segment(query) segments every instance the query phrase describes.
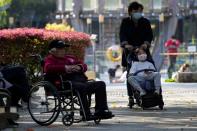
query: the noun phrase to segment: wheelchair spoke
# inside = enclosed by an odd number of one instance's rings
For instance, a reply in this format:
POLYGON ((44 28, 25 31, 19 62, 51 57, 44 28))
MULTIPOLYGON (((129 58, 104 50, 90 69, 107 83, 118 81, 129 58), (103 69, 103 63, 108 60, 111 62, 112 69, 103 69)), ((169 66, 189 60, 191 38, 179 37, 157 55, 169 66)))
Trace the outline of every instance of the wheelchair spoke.
POLYGON ((39 83, 33 87, 29 96, 28 109, 31 116, 34 121, 41 125, 48 125, 54 122, 57 118, 59 114, 60 110, 59 102, 58 98, 57 93, 54 92, 55 90, 53 86, 49 83, 43 82, 41 82, 39 83))

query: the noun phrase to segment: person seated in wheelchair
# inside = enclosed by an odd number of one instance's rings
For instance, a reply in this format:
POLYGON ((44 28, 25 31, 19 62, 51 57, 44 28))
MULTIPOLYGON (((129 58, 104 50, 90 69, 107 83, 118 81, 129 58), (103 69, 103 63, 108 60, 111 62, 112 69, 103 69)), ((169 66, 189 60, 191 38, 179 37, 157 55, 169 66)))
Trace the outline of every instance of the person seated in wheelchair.
MULTIPOLYGON (((10 102, 11 105, 9 106, 16 106, 14 105, 19 103, 14 103, 19 101, 14 100, 18 94, 13 94, 17 92, 13 92, 13 89, 11 88, 14 88, 13 85, 4 78, 2 73, 1 72, 0 70, 0 88, 2 89, 9 90, 7 91, 11 93, 11 97, 10 95, 11 99, 11 104, 10 102)), ((13 119, 9 118, 7 118, 7 121, 9 125, 18 126, 18 122, 17 124, 13 119)), ((6 106, 7 106, 2 97, 0 97, 1 101, 0 99, 0 105, 1 107, 6 106)))
POLYGON ((111 118, 114 116, 111 111, 109 111, 107 104, 106 86, 104 82, 102 81, 96 81, 88 82, 86 75, 85 77, 85 73, 87 70, 87 65, 80 60, 75 57, 76 56, 70 55, 66 55, 65 48, 65 47, 69 47, 69 44, 64 43, 63 41, 57 40, 53 40, 49 45, 49 53, 47 57, 45 58, 44 63, 44 71, 45 73, 56 74, 61 74, 63 78, 63 80, 68 80, 72 82, 73 90, 78 91, 82 100, 82 104, 84 108, 86 117, 86 120, 89 120, 97 118, 106 119, 111 118), (88 102, 87 97, 88 94, 92 94, 95 93, 95 112, 92 116, 89 106, 88 102))
POLYGON ((141 86, 141 83, 143 83, 148 80, 150 80, 154 81, 154 85, 155 89, 154 93, 158 95, 160 94, 161 82, 161 76, 159 72, 156 72, 155 66, 150 62, 147 59, 147 55, 144 49, 142 48, 138 48, 135 53, 137 57, 138 61, 135 61, 133 62, 129 72, 128 79, 129 84, 136 90, 139 91, 141 97, 142 96, 146 95, 146 93, 147 93, 144 88, 144 87, 141 86), (140 73, 137 73, 138 72, 140 73))

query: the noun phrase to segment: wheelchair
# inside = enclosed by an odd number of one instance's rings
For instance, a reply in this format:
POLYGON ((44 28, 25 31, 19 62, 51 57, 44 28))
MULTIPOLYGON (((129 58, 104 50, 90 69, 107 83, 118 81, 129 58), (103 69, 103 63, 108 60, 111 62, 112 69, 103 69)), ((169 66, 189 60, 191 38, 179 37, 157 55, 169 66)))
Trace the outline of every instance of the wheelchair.
POLYGON ((4 80, 0 78, 0 86, 1 84, 0 91, 0 111, 1 109, 0 114, 0 130, 6 128, 11 126, 9 125, 18 125, 18 124, 14 122, 15 119, 16 121, 19 117, 19 113, 18 115, 16 107, 11 107, 11 93, 6 89, 5 88, 5 84, 4 80), (14 123, 10 123, 10 121, 13 121, 13 122, 14 123))
MULTIPOLYGON (((159 109, 163 110, 164 102, 163 103, 162 89, 160 89, 160 91, 159 95, 158 95, 154 93, 155 89, 154 82, 153 80, 146 80, 145 82, 141 83, 140 84, 141 87, 145 90, 147 94, 141 97, 140 96, 139 91, 135 90, 130 84, 130 87, 132 90, 134 94, 134 98, 136 101, 136 103, 133 102, 133 103, 132 107, 135 103, 136 104, 144 109, 157 106, 159 107, 159 109)), ((135 76, 139 73, 141 72, 148 71, 156 72, 156 70, 150 69, 143 69, 145 70, 140 70, 132 75, 135 76)))
MULTIPOLYGON (((43 79, 34 84, 29 94, 28 109, 30 115, 35 122, 40 125, 45 126, 49 125, 56 121, 60 113, 62 117, 62 121, 65 126, 69 126, 73 124, 74 123, 78 123, 82 121, 87 121, 84 108, 83 107, 81 98, 78 91, 73 90, 71 81, 64 81, 61 75, 57 75, 55 78, 59 78, 54 80, 54 76, 55 75, 46 74, 42 73, 41 78, 43 79), (84 117, 83 119, 81 115, 85 116, 84 117)), ((99 124, 101 120, 100 118, 95 118, 94 120, 95 124, 99 124)), ((89 102, 88 104, 90 107, 91 103, 91 95, 87 95, 87 96, 89 102)), ((44 62, 41 58, 39 55, 39 57, 41 62, 41 66, 43 67, 44 62)))
MULTIPOLYGON (((135 90, 128 82, 128 80, 127 80, 127 84, 128 94, 130 93, 129 100, 129 108, 132 109, 135 104, 136 104, 141 107, 143 108, 141 109, 146 109, 152 107, 158 106, 159 108, 159 109, 163 110, 164 105, 162 93, 162 89, 160 90, 160 94, 158 95, 154 94, 154 89, 155 91, 154 85, 154 81, 148 80, 143 83, 140 83, 141 87, 145 88, 143 89, 148 93, 145 96, 141 97, 140 96, 139 91, 135 90)), ((131 56, 134 54, 129 54, 127 58, 127 72, 129 72, 130 69, 132 65, 132 62, 137 60, 136 56, 131 56)), ((156 72, 156 70, 148 69, 144 69, 146 70, 141 70, 132 75, 134 75, 134 76, 141 72, 147 71, 151 71, 156 72)), ((148 60, 152 63, 155 63, 151 60, 148 60)), ((129 77, 128 73, 127 76, 127 78, 129 77)))

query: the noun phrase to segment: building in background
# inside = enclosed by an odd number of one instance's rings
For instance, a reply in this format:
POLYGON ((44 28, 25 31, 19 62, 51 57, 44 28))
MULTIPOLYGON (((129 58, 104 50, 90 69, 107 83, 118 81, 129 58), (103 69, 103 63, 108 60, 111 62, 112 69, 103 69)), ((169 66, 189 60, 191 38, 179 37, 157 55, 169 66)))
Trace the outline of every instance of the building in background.
MULTIPOLYGON (((105 52, 107 48, 113 45, 119 44, 119 29, 122 18, 127 17, 128 15, 127 10, 128 4, 136 0, 57 0, 57 11, 56 18, 60 20, 65 20, 75 28, 75 30, 85 32, 91 34, 97 34, 98 38, 96 42, 96 56, 99 73, 100 71, 102 73, 107 71, 107 65, 113 65, 118 64, 107 61, 105 57, 105 52)), ((172 34, 176 34, 177 37, 183 42, 187 42, 193 36, 197 39, 197 26, 195 21, 197 12, 196 8, 197 6, 197 1, 193 0, 137 0, 144 5, 144 17, 146 17, 151 21, 152 29, 153 29, 155 38, 153 43, 159 45, 153 48, 153 53, 157 54, 165 51, 162 43, 169 38, 172 34), (162 48, 156 53, 157 48, 162 48)), ((91 59, 92 49, 90 49, 86 51, 88 52, 87 57, 91 59)), ((161 66, 162 64, 158 65, 161 66)))

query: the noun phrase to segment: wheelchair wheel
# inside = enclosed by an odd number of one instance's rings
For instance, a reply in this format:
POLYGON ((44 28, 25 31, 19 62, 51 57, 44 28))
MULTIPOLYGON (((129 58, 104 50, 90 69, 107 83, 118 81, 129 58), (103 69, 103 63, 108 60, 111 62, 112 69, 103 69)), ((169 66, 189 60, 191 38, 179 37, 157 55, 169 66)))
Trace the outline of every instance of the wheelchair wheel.
MULTIPOLYGON (((73 95, 66 95, 68 96, 63 95, 65 96, 60 96, 61 104, 61 110, 63 118, 63 119, 62 118, 63 123, 68 126, 70 124, 65 123, 67 124, 64 123, 64 121, 69 121, 67 120, 72 118, 68 118, 71 116, 73 117, 73 123, 78 123, 82 121, 82 117, 81 114, 82 112, 80 108, 80 104, 77 96, 75 95, 71 96, 73 95), (63 122, 64 117, 65 117, 65 119, 63 122)), ((68 120, 70 121, 72 120, 68 120)))
POLYGON ((32 88, 29 95, 28 108, 28 110, 33 120, 40 125, 42 125, 44 126, 52 124, 57 118, 60 112, 59 96, 55 87, 50 83, 46 81, 42 81, 37 83, 32 87, 32 88))
POLYGON ((74 113, 70 113, 72 114, 67 114, 63 116, 62 121, 65 126, 69 126, 73 124, 74 120, 74 113))

